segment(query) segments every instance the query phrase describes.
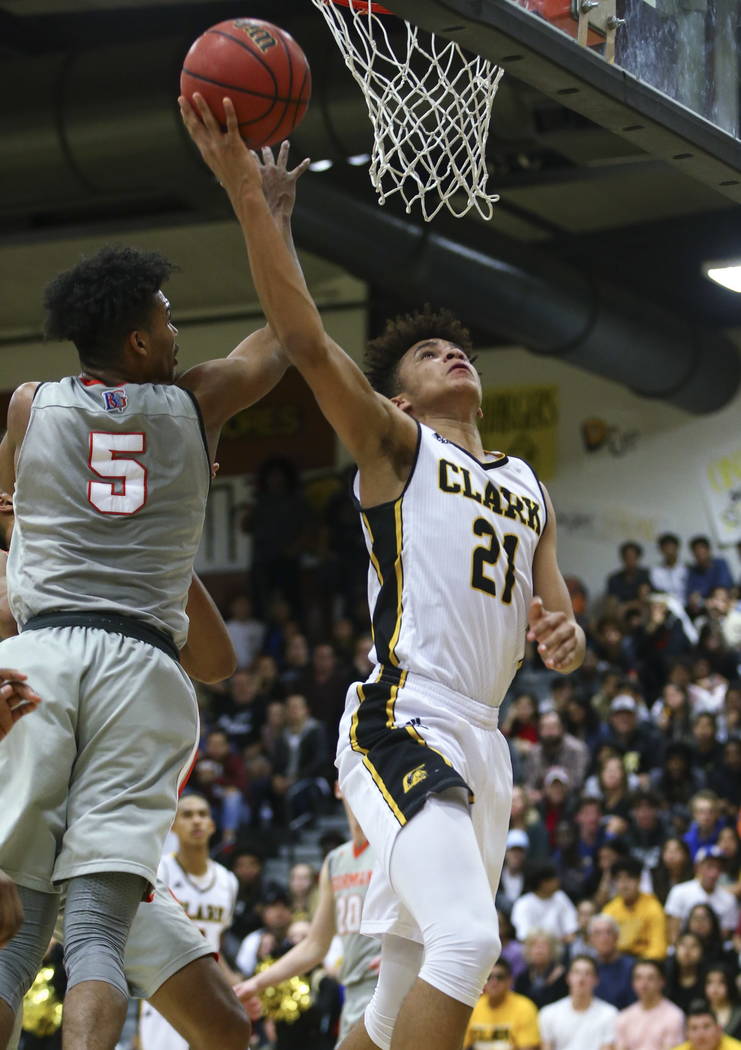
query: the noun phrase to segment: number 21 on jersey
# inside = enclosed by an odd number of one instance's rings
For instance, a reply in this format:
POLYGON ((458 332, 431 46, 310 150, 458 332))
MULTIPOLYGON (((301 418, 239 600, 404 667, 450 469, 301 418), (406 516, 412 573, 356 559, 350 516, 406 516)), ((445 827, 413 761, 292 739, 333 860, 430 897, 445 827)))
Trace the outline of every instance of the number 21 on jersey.
POLYGON ((100 480, 88 480, 88 494, 89 503, 101 514, 124 516, 136 514, 146 503, 148 491, 148 469, 135 457, 146 453, 146 435, 142 432, 124 433, 118 432, 112 433, 92 431, 89 436, 89 468, 100 480))
POLYGON ((503 537, 501 543, 494 527, 486 518, 480 517, 473 522, 474 535, 485 540, 484 544, 475 548, 473 552, 471 582, 472 587, 499 598, 503 604, 511 604, 515 578, 515 557, 520 538, 512 532, 503 537), (486 573, 487 566, 495 566, 499 560, 503 548, 507 561, 502 589, 498 594, 496 582, 486 573))

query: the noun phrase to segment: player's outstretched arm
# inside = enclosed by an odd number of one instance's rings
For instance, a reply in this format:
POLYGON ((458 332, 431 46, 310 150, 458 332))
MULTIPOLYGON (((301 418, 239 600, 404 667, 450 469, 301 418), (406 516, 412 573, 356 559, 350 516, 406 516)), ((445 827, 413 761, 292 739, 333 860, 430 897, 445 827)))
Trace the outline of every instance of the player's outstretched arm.
POLYGON ((335 933, 334 900, 328 869, 328 865, 325 861, 320 874, 318 903, 307 936, 269 967, 245 981, 235 986, 234 991, 249 1009, 262 991, 271 986, 308 972, 320 963, 326 956, 335 933))
POLYGON ((187 641, 180 653, 181 664, 190 677, 207 684, 221 682, 235 672, 237 661, 236 653, 222 617, 213 600, 198 576, 193 574, 186 607, 186 613, 189 619, 189 628, 187 641))
POLYGON ((263 193, 261 165, 240 137, 234 108, 228 99, 224 100, 228 128, 224 134, 200 94, 195 95, 197 113, 184 98, 180 99, 181 114, 189 132, 205 160, 227 192, 245 237, 254 282, 268 322, 292 363, 301 371, 312 389, 324 413, 360 467, 377 463, 379 457, 397 463, 411 462, 417 439, 417 428, 413 421, 387 400, 374 392, 359 368, 327 334, 297 262, 285 244, 263 193))
MULTIPOLYGON (((270 325, 266 325, 246 338, 224 359, 209 361, 190 369, 177 382, 192 391, 198 399, 212 452, 219 432, 225 421, 268 394, 281 379, 289 365, 289 361, 270 325)), ((262 179, 263 193, 286 248, 299 266, 292 235, 291 219, 295 202, 296 183, 306 169, 305 163, 289 171, 287 164, 289 147, 285 144, 276 157, 270 149, 263 150, 262 179)))
POLYGON ((585 653, 585 638, 583 630, 576 622, 570 596, 557 562, 556 527, 555 512, 549 495, 543 486, 547 512, 547 524, 537 546, 533 563, 533 580, 534 596, 529 612, 528 640, 537 642, 540 657, 548 668, 564 674, 574 671, 582 664, 585 653))

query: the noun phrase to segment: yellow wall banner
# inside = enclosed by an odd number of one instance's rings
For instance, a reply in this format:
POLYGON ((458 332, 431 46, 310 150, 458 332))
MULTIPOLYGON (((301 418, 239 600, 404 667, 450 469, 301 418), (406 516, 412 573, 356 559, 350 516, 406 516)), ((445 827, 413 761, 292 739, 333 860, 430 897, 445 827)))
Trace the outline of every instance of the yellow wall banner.
POLYGON ((736 440, 723 448, 715 450, 711 457, 707 459, 702 469, 703 486, 708 500, 708 511, 718 542, 724 545, 733 544, 741 540, 741 440, 736 440))
POLYGON ((484 447, 491 451, 500 451, 525 459, 542 479, 547 480, 553 477, 556 465, 557 433, 559 414, 559 395, 557 385, 527 385, 506 388, 498 387, 486 389, 483 394, 482 407, 484 415, 480 428, 484 447))

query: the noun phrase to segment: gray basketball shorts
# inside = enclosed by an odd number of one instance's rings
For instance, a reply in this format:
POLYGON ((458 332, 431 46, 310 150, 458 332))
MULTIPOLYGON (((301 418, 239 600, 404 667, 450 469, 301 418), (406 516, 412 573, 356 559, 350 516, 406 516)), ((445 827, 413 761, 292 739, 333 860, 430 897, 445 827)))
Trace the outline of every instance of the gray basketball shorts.
MULTIPOLYGON (((131 927, 125 951, 124 970, 132 998, 150 999, 168 979, 188 964, 200 958, 214 955, 214 950, 196 924, 188 918, 183 908, 163 882, 158 880, 151 901, 140 903, 131 927)), ((63 938, 63 919, 64 897, 62 897, 62 905, 55 930, 55 936, 60 942, 63 938)))
POLYGON ((0 867, 19 884, 43 892, 53 892, 62 881, 91 872, 120 871, 141 875, 153 886, 164 840, 174 818, 178 792, 195 756, 199 725, 197 704, 193 686, 181 666, 160 650, 144 642, 96 628, 74 626, 30 631, 0 642, 0 665, 21 669, 43 700, 32 716, 22 719, 0 745, 0 867))

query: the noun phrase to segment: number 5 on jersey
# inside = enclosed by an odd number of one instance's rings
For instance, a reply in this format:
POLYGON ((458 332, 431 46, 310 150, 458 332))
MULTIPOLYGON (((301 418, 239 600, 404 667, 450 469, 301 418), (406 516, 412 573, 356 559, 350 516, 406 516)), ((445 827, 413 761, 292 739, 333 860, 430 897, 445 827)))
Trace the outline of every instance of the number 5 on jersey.
POLYGON ((147 468, 134 456, 146 453, 146 436, 143 432, 127 433, 90 432, 88 465, 93 473, 104 481, 88 480, 88 500, 99 513, 110 515, 133 515, 143 507, 147 500, 147 468))

